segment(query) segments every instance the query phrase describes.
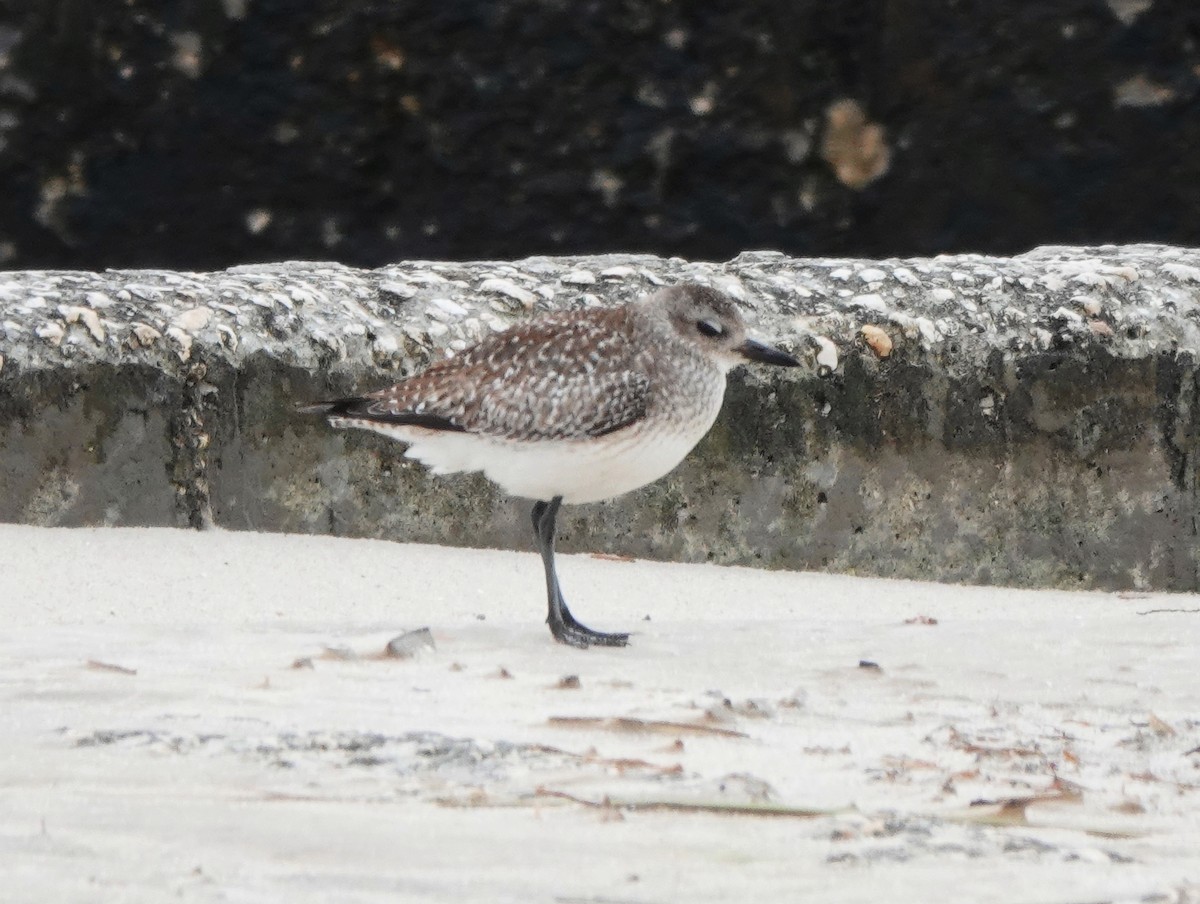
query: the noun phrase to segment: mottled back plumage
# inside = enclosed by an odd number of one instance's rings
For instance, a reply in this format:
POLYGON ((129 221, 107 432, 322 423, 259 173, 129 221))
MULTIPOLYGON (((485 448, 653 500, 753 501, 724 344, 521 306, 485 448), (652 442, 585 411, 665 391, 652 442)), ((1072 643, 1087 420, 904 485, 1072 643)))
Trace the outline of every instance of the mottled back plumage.
POLYGON ((628 425, 645 416, 651 379, 630 336, 628 307, 553 314, 488 337, 476 345, 392 387, 348 401, 336 411, 338 415, 479 434, 500 439, 521 441, 599 437, 628 425))

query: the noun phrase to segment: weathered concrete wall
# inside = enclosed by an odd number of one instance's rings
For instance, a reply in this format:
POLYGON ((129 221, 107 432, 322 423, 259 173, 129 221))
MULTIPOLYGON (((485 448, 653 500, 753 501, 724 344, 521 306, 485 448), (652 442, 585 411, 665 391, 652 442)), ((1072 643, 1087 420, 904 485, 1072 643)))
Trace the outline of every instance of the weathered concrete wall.
POLYGON ((562 548, 771 566, 1029 585, 1198 589, 1196 364, 1200 350, 1200 252, 1152 245, 1082 249, 1046 248, 1012 259, 967 256, 905 261, 797 260, 774 254, 746 254, 724 265, 645 257, 541 258, 511 263, 404 263, 369 272, 313 262, 250 266, 209 274, 140 271, 7 273, 0 283, 0 520, 50 524, 150 524, 350 534, 473 545, 528 546, 525 504, 504 497, 477 475, 435 479, 401 456, 402 446, 363 432, 340 432, 293 412, 293 402, 378 387, 537 309, 621 301, 683 278, 712 280, 742 300, 761 333, 797 353, 809 366, 793 371, 746 369, 734 373, 722 418, 692 456, 666 480, 611 503, 568 509, 562 521, 562 548))

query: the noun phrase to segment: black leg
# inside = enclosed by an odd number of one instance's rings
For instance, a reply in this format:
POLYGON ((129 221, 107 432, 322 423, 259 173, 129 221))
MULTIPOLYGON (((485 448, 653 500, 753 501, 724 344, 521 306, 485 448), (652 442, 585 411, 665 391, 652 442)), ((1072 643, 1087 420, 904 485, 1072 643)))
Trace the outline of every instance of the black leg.
POLYGON ((554 561, 555 522, 562 499, 556 496, 551 502, 538 501, 532 509, 532 522, 545 569, 547 587, 548 607, 547 622, 554 637, 559 642, 582 648, 593 645, 622 646, 627 644, 629 635, 624 633, 607 633, 594 631, 575 620, 568 608, 558 583, 554 561))

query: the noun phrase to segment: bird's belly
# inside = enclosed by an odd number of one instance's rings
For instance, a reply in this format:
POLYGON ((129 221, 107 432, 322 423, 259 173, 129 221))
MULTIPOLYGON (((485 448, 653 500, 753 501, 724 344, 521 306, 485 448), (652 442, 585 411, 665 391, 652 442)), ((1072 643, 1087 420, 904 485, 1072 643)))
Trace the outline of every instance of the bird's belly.
POLYGON ((651 483, 671 471, 691 450, 712 425, 710 420, 664 430, 638 425, 604 436, 591 438, 518 441, 496 439, 476 434, 434 431, 416 427, 345 421, 334 426, 362 427, 410 444, 405 454, 429 467, 433 474, 480 471, 510 495, 544 501, 560 495, 566 503, 586 503, 614 497, 651 483))
POLYGON ((560 495, 566 503, 589 503, 621 495, 657 480, 675 468, 702 437, 680 434, 643 432, 627 436, 615 435, 588 440, 578 440, 539 444, 525 443, 516 448, 494 450, 482 471, 509 494, 532 499, 547 499, 560 495))

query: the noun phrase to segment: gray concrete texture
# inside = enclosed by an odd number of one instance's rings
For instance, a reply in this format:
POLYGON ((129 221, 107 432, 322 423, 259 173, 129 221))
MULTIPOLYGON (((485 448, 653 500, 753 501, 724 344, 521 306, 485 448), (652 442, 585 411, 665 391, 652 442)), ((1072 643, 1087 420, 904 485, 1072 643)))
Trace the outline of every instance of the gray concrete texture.
POLYGON ((0 274, 0 520, 45 525, 164 525, 363 536, 458 545, 528 548, 527 503, 505 497, 477 474, 437 478, 403 457, 403 446, 362 431, 341 432, 294 412, 294 403, 386 385, 487 334, 543 310, 617 303, 683 280, 708 281, 736 297, 758 333, 795 353, 807 366, 789 371, 744 368, 732 374, 723 413, 709 436, 674 473, 645 489, 608 503, 567 509, 560 521, 560 548, 649 557, 1022 586, 1197 590, 1200 558, 1196 540, 1197 359, 1200 348, 1200 251, 1141 244, 1087 248, 1046 247, 1011 259, 968 255, 884 261, 798 259, 757 251, 720 264, 624 255, 474 263, 406 262, 367 272, 329 263, 251 264, 216 273, 24 271, 0 274))

